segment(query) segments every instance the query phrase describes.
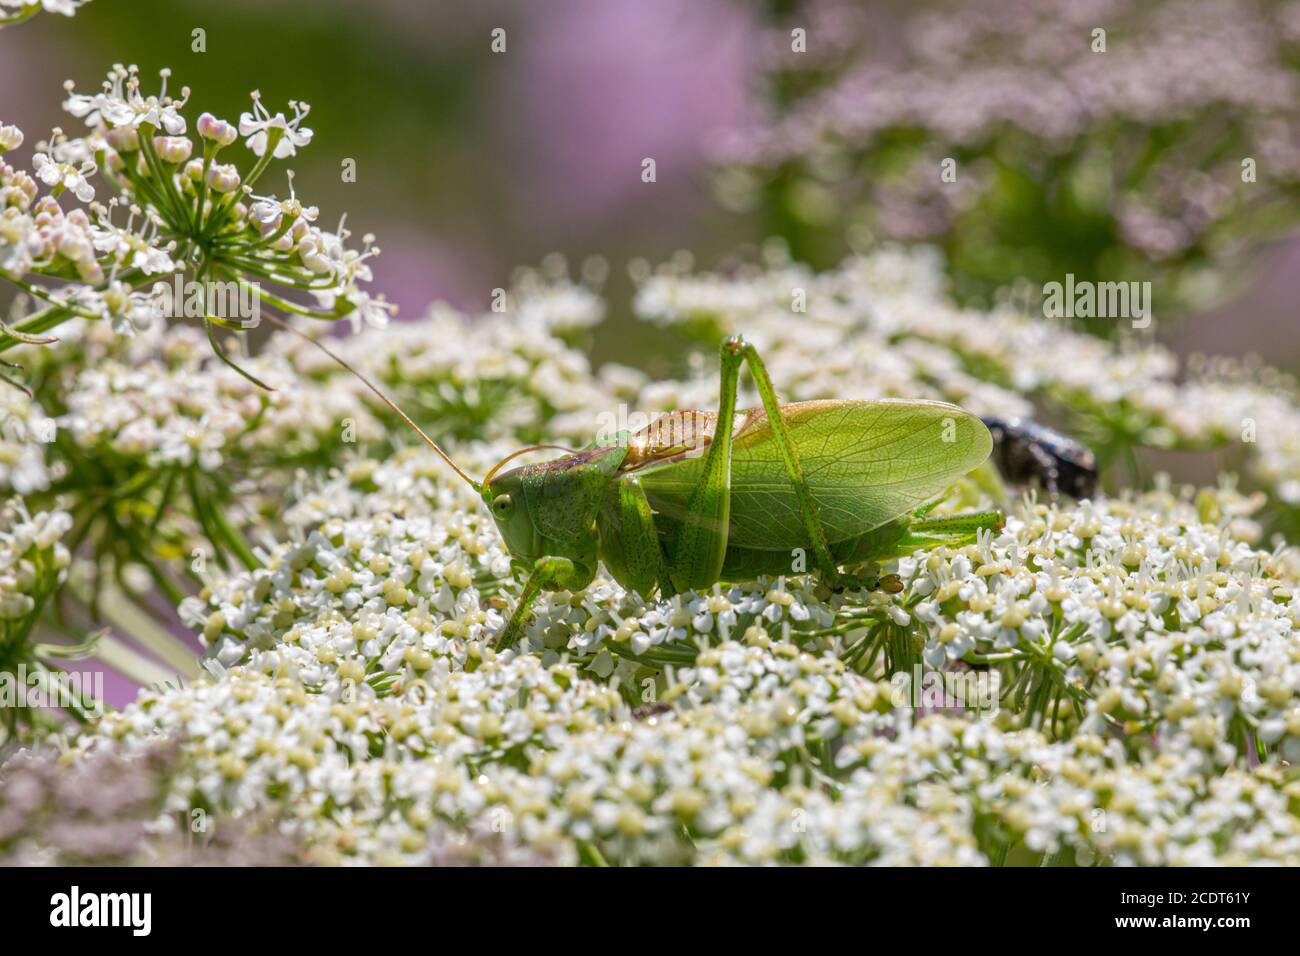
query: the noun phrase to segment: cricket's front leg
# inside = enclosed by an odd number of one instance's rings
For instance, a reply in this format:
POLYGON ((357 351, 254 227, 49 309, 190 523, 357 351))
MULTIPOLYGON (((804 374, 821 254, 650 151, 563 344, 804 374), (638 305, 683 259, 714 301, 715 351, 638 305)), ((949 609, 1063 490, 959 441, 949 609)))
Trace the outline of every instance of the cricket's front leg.
POLYGON ((540 591, 569 590, 580 590, 589 584, 593 576, 592 572, 568 558, 551 556, 542 558, 536 561, 519 600, 508 622, 496 639, 496 649, 504 650, 514 645, 522 634, 523 626, 540 591))
POLYGON ((599 555, 612 577, 624 587, 648 598, 659 588, 662 593, 671 593, 672 587, 666 576, 663 554, 653 511, 636 476, 628 475, 610 483, 597 525, 600 548, 599 555))

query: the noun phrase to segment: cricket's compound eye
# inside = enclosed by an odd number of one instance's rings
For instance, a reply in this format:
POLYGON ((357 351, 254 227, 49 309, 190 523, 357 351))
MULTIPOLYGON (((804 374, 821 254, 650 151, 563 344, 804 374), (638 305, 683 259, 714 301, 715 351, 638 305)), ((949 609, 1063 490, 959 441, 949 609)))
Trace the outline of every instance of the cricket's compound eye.
POLYGON ((496 517, 504 520, 509 518, 513 512, 514 508, 514 504, 513 500, 509 494, 500 494, 494 498, 491 504, 491 509, 496 517))

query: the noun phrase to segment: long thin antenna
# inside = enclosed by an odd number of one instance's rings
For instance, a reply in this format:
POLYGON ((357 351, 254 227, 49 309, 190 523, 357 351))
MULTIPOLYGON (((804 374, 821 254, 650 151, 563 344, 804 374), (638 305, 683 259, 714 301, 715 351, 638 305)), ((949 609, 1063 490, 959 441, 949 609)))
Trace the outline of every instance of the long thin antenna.
POLYGON ((574 455, 575 450, 567 447, 554 444, 537 444, 516 451, 508 455, 496 463, 484 478, 483 484, 487 485, 495 474, 507 463, 516 458, 534 451, 545 449, 553 449, 574 455))
POLYGON ((419 426, 363 374, 318 340, 308 335, 273 315, 261 313, 278 327, 295 335, 314 345, 345 369, 351 373, 376 395, 382 402, 398 416, 464 480, 477 492, 481 490, 481 485, 468 476, 419 426))

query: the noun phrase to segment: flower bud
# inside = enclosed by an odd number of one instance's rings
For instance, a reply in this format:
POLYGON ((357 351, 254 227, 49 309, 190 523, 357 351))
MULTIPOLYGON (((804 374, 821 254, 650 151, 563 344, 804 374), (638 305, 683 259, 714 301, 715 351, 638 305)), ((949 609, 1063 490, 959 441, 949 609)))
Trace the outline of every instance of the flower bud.
POLYGON ((10 149, 14 149, 20 146, 24 140, 24 136, 22 132, 18 127, 11 125, 4 125, 0 124, 0 153, 10 149))
POLYGON ((309 269, 318 274, 323 274, 329 272, 331 267, 329 258, 323 252, 319 244, 308 236, 298 243, 298 252, 302 262, 309 269))
POLYGON ((271 235, 279 228, 282 217, 280 204, 272 201, 264 200, 258 200, 250 206, 250 217, 256 223, 259 230, 264 237, 271 235))
POLYGON ((197 128, 200 135, 205 139, 215 143, 218 147, 224 147, 233 143, 238 134, 237 128, 223 120, 218 119, 210 113, 204 112, 197 121, 197 128))
POLYGON ((153 140, 153 146, 159 157, 165 162, 173 164, 180 164, 189 159, 192 153, 193 145, 189 139, 184 137, 156 136, 153 140))
POLYGON ((208 170, 206 176, 206 182, 213 191, 219 193, 230 193, 239 187, 241 179, 235 165, 214 163, 208 170))
POLYGON ((110 146, 119 153, 133 152, 139 149, 139 135, 135 127, 118 127, 107 130, 105 137, 110 146))

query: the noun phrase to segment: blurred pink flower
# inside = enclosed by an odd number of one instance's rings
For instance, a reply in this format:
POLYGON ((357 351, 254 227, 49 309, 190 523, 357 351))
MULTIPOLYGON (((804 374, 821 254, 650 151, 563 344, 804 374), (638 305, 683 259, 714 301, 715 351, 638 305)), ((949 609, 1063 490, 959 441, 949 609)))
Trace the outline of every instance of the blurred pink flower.
POLYGON ((556 0, 543 6, 533 20, 512 35, 505 61, 510 70, 499 91, 501 114, 522 124, 503 133, 517 138, 511 154, 535 157, 532 163, 515 171, 520 201, 544 207, 537 215, 559 214, 560 221, 579 225, 621 212, 629 201, 642 196, 664 215, 672 215, 673 205, 664 201, 704 187, 696 171, 704 164, 704 140, 717 128, 745 123, 747 116, 747 59, 755 49, 756 25, 741 5, 718 0, 663 0, 653 3, 598 0, 556 0), (642 160, 655 159, 657 180, 653 187, 641 182, 642 160))

